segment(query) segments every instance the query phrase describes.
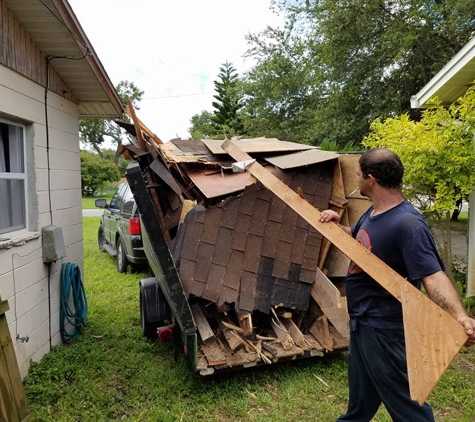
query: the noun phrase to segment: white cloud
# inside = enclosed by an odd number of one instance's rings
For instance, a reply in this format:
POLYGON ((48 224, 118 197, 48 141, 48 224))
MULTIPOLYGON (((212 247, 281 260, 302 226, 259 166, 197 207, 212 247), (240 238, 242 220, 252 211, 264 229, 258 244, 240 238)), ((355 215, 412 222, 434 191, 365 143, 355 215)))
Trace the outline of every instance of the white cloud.
POLYGON ((232 63, 240 75, 252 65, 242 57, 248 47, 245 38, 246 34, 259 32, 268 25, 279 26, 283 20, 270 10, 271 0, 177 0, 173 1, 157 0, 68 0, 114 85, 121 80, 133 81, 145 94, 136 115, 165 142, 177 136, 187 139, 191 116, 205 110, 212 110, 213 81, 217 79, 219 68, 226 60, 232 63))

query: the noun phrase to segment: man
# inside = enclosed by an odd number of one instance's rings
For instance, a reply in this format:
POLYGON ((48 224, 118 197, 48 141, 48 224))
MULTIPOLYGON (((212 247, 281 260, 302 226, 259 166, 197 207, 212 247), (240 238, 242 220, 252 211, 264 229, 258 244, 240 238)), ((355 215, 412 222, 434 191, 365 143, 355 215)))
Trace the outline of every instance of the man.
MULTIPOLYGON (((374 254, 418 288, 423 284, 430 298, 447 311, 464 326, 469 337, 466 346, 475 344, 475 320, 468 317, 455 288, 444 272, 444 266, 437 252, 434 239, 423 217, 404 197, 401 190, 404 169, 399 157, 392 151, 380 148, 367 151, 360 157, 357 181, 360 192, 372 201, 372 205, 352 228, 339 226, 355 238, 374 254)), ((377 411, 381 403, 384 403, 393 420, 403 422, 434 421, 432 409, 426 402, 423 406, 410 399, 401 303, 352 262, 349 267, 345 285, 350 321, 350 341, 348 359, 349 404, 346 414, 339 417, 338 421, 348 421, 369 422, 377 411)), ((320 221, 325 222, 333 221, 339 224, 340 216, 334 211, 326 210, 321 212, 320 221)))

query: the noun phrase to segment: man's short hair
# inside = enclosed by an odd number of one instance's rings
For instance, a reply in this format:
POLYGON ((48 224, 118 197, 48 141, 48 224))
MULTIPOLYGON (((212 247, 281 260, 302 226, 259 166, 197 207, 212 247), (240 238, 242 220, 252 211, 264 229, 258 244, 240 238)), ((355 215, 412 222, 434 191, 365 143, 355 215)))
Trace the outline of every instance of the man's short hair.
POLYGON ((359 160, 359 163, 362 174, 362 176, 366 179, 370 173, 380 186, 391 189, 401 188, 404 172, 404 168, 398 155, 389 149, 383 148, 375 148, 363 153, 359 160))

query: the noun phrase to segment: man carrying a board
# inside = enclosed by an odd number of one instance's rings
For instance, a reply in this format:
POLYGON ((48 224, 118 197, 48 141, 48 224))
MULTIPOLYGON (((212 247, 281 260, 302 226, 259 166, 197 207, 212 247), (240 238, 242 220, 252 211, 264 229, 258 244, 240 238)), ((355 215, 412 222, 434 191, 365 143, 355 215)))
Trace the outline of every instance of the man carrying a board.
MULTIPOLYGON (((404 169, 400 159, 393 151, 382 148, 368 150, 360 157, 357 181, 360 193, 372 200, 372 205, 352 228, 339 226, 418 289, 423 284, 429 296, 435 303, 448 312, 464 327, 468 337, 466 347, 475 344, 475 320, 467 315, 456 289, 444 272, 444 266, 437 251, 434 239, 423 217, 404 197, 401 191, 404 169)), ((345 285, 350 321, 350 341, 348 359, 349 404, 346 414, 339 417, 337 421, 370 421, 383 402, 394 421, 434 421, 432 409, 426 402, 422 405, 411 399, 407 369, 405 338, 401 303, 357 265, 353 261, 349 267, 345 285)), ((330 209, 320 212, 319 222, 340 222, 340 215, 330 209)))

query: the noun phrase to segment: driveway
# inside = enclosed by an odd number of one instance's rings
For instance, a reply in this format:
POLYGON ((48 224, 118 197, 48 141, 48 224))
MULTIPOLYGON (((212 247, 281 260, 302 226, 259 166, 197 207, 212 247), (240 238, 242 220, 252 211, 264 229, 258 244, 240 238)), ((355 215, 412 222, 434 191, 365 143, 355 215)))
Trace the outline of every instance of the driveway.
POLYGON ((82 212, 82 216, 85 217, 99 217, 102 215, 103 211, 102 209, 83 209, 82 212))

